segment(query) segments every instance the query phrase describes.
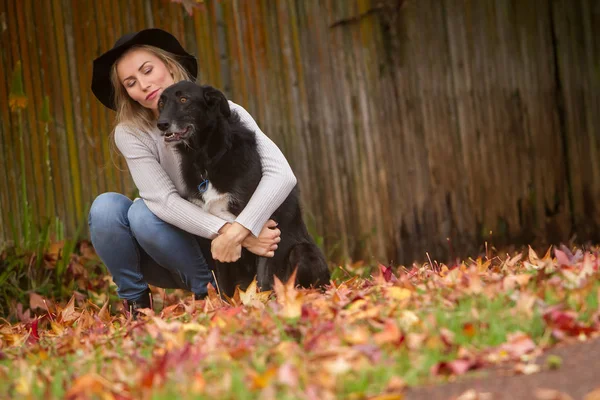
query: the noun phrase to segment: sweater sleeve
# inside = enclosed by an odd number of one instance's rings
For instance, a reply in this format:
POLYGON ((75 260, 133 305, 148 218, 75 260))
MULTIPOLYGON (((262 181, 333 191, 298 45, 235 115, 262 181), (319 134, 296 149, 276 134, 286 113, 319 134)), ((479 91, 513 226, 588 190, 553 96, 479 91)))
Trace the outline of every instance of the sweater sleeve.
POLYGON ((236 221, 251 231, 253 235, 258 236, 263 226, 275 211, 285 200, 296 185, 297 180, 289 164, 283 154, 274 142, 263 133, 249 113, 242 107, 230 101, 231 110, 238 114, 243 124, 255 133, 258 151, 260 156, 262 167, 262 177, 257 188, 246 206, 236 219, 236 221))
POLYGON ((115 141, 118 148, 125 158, 132 177, 141 197, 151 211, 159 218, 164 221, 188 232, 202 237, 212 239, 218 235, 218 230, 227 222, 205 211, 181 197, 177 191, 175 186, 160 164, 151 149, 151 139, 146 137, 144 133, 129 127, 118 125, 115 131, 115 141))

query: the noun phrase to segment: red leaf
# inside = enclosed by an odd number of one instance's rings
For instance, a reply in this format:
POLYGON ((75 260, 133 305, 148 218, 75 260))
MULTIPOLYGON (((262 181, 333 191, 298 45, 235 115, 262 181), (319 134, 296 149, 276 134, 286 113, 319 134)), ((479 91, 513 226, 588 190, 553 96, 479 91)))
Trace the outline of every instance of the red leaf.
POLYGON ((28 343, 33 344, 37 343, 39 340, 38 325, 39 319, 36 318, 36 319, 32 321, 30 329, 30 335, 28 339, 28 343))
POLYGON ((572 311, 563 311, 560 306, 552 307, 544 313, 543 317, 547 324, 553 329, 553 333, 559 338, 565 334, 571 336, 577 336, 582 333, 589 334, 597 330, 597 326, 585 326, 584 324, 577 320, 577 314, 572 311))
POLYGON ((566 253, 560 250, 556 249, 554 250, 555 254, 559 266, 570 266, 572 265, 570 260, 566 253))
POLYGON ((382 276, 386 282, 396 282, 397 280, 396 276, 393 273, 392 268, 390 265, 389 267, 379 263, 378 266, 380 272, 382 276))
POLYGON ((475 361, 462 359, 459 359, 448 362, 441 362, 437 364, 432 367, 431 372, 434 375, 461 375, 465 373, 476 366, 477 364, 475 361))
POLYGON ((508 334, 508 342, 500 346, 515 359, 536 349, 536 345, 531 338, 527 335, 519 332, 519 333, 508 334))

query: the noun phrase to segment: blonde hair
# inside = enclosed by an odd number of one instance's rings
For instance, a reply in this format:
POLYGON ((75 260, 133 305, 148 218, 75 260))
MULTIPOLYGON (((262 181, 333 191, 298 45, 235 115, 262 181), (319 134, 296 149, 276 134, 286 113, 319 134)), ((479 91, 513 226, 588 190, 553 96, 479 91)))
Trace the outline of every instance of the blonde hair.
POLYGON ((167 67, 172 74, 174 83, 185 80, 192 80, 185 68, 178 62, 174 54, 154 46, 148 45, 141 45, 133 47, 125 52, 118 60, 114 62, 111 70, 110 77, 114 90, 114 95, 113 99, 116 110, 115 127, 122 122, 137 128, 147 129, 151 129, 156 121, 156 117, 150 109, 144 107, 130 97, 119 79, 117 72, 117 65, 119 60, 128 53, 134 49, 142 49, 147 51, 159 58, 167 67))

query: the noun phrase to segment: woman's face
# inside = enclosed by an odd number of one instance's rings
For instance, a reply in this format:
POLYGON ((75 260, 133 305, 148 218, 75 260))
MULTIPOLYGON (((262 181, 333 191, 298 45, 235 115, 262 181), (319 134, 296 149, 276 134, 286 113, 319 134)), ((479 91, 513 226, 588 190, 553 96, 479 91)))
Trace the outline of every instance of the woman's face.
POLYGON ((133 49, 126 53, 117 63, 117 76, 131 98, 143 106, 154 111, 157 115, 157 106, 158 100, 163 90, 175 82, 167 66, 162 60, 152 53, 144 49, 133 49))

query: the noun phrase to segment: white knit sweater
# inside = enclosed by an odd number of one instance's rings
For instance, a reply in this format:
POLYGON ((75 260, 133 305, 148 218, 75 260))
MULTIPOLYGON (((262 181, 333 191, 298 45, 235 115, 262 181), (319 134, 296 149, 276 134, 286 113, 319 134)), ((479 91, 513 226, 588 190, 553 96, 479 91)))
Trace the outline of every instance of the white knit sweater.
MULTIPOLYGON (((226 221, 205 211, 181 197, 184 193, 184 187, 179 166, 178 156, 170 147, 166 146, 157 127, 148 132, 119 123, 115 131, 115 141, 118 148, 125 158, 134 182, 139 190, 140 196, 155 215, 164 221, 193 234, 210 239, 214 238, 226 221)), ((242 107, 230 101, 231 111, 237 113, 245 126, 255 132, 258 150, 261 159, 263 174, 259 184, 248 204, 235 220, 258 236, 263 226, 273 213, 283 202, 296 184, 296 179, 286 159, 275 143, 262 132, 250 114, 242 107)))

